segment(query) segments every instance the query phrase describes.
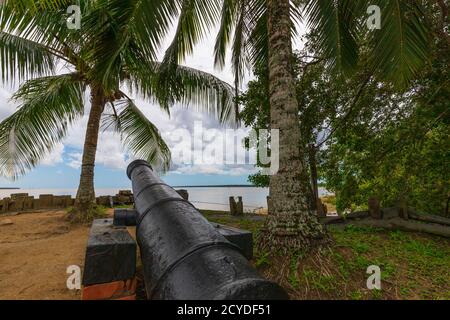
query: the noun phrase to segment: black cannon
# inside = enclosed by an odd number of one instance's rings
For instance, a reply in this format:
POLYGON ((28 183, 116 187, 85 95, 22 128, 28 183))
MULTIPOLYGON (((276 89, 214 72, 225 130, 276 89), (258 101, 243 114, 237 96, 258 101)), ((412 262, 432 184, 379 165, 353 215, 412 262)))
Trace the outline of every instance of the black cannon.
POLYGON ((190 202, 184 199, 171 187, 160 180, 146 161, 137 160, 128 165, 127 174, 132 182, 136 211, 136 235, 141 254, 147 295, 148 299, 179 300, 221 300, 238 299, 288 299, 287 294, 280 286, 261 277, 240 251, 239 247, 235 246, 217 231, 198 211, 190 202))

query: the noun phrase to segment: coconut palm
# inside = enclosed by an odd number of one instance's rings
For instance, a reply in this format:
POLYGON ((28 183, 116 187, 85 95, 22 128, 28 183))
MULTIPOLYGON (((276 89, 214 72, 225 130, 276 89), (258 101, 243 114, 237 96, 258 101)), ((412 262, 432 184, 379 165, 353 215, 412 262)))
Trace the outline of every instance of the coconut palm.
MULTIPOLYGON (((65 22, 69 17, 65 10, 72 1, 60 0, 55 1, 7 0, 0 7, 0 72, 3 83, 22 83, 12 98, 20 104, 17 111, 0 124, 0 174, 15 178, 31 169, 65 137, 70 126, 87 112, 89 113, 83 153, 80 180, 73 217, 84 222, 95 214, 94 169, 99 132, 102 125, 106 128, 113 128, 118 132, 125 147, 136 157, 145 159, 161 169, 167 169, 170 162, 170 153, 157 128, 144 115, 129 96, 134 94, 153 102, 157 102, 167 113, 172 103, 179 102, 186 106, 190 105, 213 115, 222 122, 234 122, 233 101, 233 88, 209 74, 173 63, 157 63, 157 53, 174 20, 178 18, 182 24, 186 19, 185 7, 181 1, 133 1, 103 0, 81 1, 82 25, 80 30, 69 30, 65 22), (90 110, 86 111, 84 98, 87 93, 90 97, 90 110)), ((215 10, 203 7, 202 16, 197 16, 193 28, 209 24, 215 10)), ((198 30, 196 39, 175 39, 174 44, 195 43, 202 33, 198 30)), ((190 49, 186 47, 180 47, 176 54, 181 56, 190 49)))
POLYGON ((295 0, 224 0, 220 27, 215 49, 216 62, 219 67, 223 66, 227 48, 232 41, 232 60, 237 85, 246 67, 257 65, 267 65, 269 70, 269 89, 271 112, 271 128, 280 129, 279 148, 280 168, 278 174, 271 177, 270 184, 271 203, 267 227, 260 244, 263 248, 268 246, 285 250, 310 248, 311 244, 324 238, 325 231, 309 208, 307 199, 308 181, 301 141, 298 117, 299 109, 295 93, 295 88, 291 62, 294 20, 303 17, 312 32, 317 34, 318 46, 321 50, 321 59, 325 59, 330 67, 349 73, 354 70, 358 62, 358 52, 362 47, 372 53, 370 63, 373 70, 399 86, 405 85, 427 60, 429 42, 428 32, 421 1, 399 0, 295 0), (381 30, 369 30, 366 23, 368 17, 367 10, 370 5, 378 5, 381 10, 381 30))

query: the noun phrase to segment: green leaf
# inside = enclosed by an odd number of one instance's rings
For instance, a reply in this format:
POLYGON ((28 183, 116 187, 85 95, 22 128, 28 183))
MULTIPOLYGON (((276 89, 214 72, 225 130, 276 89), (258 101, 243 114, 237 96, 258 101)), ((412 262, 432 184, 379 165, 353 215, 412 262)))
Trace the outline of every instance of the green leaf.
POLYGON ((307 18, 308 26, 316 32, 318 37, 317 41, 322 55, 326 58, 331 68, 335 68, 346 73, 353 72, 357 64, 358 58, 358 45, 357 41, 358 27, 357 19, 360 7, 360 1, 350 0, 308 0, 305 9, 307 18))
POLYGON ((145 116, 137 107, 131 99, 127 99, 116 102, 114 107, 118 113, 115 113, 106 117, 104 125, 107 128, 111 126, 121 135, 121 139, 125 147, 132 153, 135 158, 147 160, 155 168, 163 171, 167 171, 169 167, 171 158, 170 150, 162 138, 158 129, 145 116))
POLYGON ((178 66, 174 71, 169 74, 165 73, 159 74, 157 85, 158 85, 157 99, 162 106, 169 106, 177 102, 188 108, 192 108, 197 111, 204 112, 214 117, 223 123, 236 124, 238 121, 235 114, 233 101, 234 95, 234 90, 232 86, 212 75, 208 73, 184 66, 178 66))
POLYGON ((54 56, 48 49, 48 48, 38 43, 0 31, 0 64, 1 78, 4 83, 15 79, 20 80, 32 76, 39 76, 52 74, 55 71, 54 56))
POLYGON ((215 0, 203 1, 205 0, 183 0, 177 27, 172 43, 166 51, 163 61, 163 65, 168 64, 166 65, 181 63, 188 54, 192 54, 194 47, 202 37, 212 29, 219 16, 219 7, 221 1, 215 0))
POLYGON ((375 1, 381 7, 381 29, 375 31, 372 38, 373 48, 373 56, 374 62, 384 76, 391 80, 400 87, 404 87, 428 60, 430 41, 429 37, 430 31, 421 6, 418 2, 414 1, 400 0, 394 0, 390 1, 382 0, 375 1))
POLYGON ((239 0, 224 0, 221 11, 221 19, 219 31, 216 38, 215 48, 214 49, 215 63, 216 67, 221 69, 225 66, 226 51, 230 41, 233 28, 234 28, 236 20, 235 18, 238 8, 239 0))
POLYGON ((12 115, 0 123, 0 172, 2 176, 16 178, 37 165, 39 161, 48 153, 52 151, 53 147, 63 139, 67 132, 68 126, 83 115, 83 88, 76 74, 67 74, 34 79, 28 81, 14 94, 13 99, 20 102, 19 109, 12 115))

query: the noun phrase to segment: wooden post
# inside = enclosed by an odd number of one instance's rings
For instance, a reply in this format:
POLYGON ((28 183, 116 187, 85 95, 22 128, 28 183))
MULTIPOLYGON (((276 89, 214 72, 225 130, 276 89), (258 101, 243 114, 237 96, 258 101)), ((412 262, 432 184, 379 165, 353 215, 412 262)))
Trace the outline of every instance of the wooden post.
POLYGON ((234 197, 229 197, 230 210, 230 214, 232 215, 236 215, 237 213, 237 205, 234 197))
POLYGON ((241 196, 238 197, 237 210, 237 214, 239 215, 243 215, 244 213, 243 204, 243 200, 241 196))
POLYGON ((383 217, 382 211, 380 207, 380 201, 375 197, 370 197, 368 201, 369 213, 370 216, 374 219, 382 219, 383 217))
POLYGON ((316 199, 316 203, 317 213, 318 217, 326 217, 327 215, 327 209, 325 205, 322 202, 320 198, 318 198, 316 199))
POLYGON ((408 209, 408 207, 406 199, 402 197, 399 201, 399 217, 406 220, 409 220, 408 209))

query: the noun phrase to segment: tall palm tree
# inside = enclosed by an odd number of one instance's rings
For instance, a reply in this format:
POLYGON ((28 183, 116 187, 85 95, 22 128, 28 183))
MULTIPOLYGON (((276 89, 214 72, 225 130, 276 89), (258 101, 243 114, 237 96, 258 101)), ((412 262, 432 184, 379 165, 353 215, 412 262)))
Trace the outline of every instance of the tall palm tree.
POLYGON ((326 233, 309 207, 306 197, 309 181, 306 174, 305 155, 302 149, 298 117, 299 109, 295 93, 294 77, 292 69, 292 38, 294 29, 294 19, 304 16, 309 28, 318 35, 318 46, 321 50, 321 58, 326 60, 331 68, 336 68, 344 72, 352 72, 358 62, 358 53, 361 47, 372 52, 371 66, 373 71, 379 73, 399 86, 404 85, 420 68, 426 62, 429 43, 428 30, 421 1, 399 0, 262 0, 224 0, 222 8, 222 18, 216 44, 216 62, 219 67, 223 65, 227 48, 233 37, 232 62, 238 84, 245 66, 268 64, 269 72, 269 90, 271 110, 271 128, 280 130, 279 172, 270 178, 270 195, 272 203, 267 222, 267 229, 260 244, 263 248, 267 246, 285 251, 309 248, 315 242, 320 242, 326 233), (367 10, 370 5, 378 5, 381 10, 381 30, 369 30, 366 23, 368 17, 367 10))
MULTIPOLYGON (((5 176, 16 177, 23 174, 38 164, 40 159, 65 137, 69 126, 85 114, 84 95, 90 93, 90 107, 84 146, 80 179, 73 217, 80 221, 87 221, 95 213, 94 168, 99 132, 102 125, 108 128, 112 126, 120 134, 122 142, 134 156, 145 159, 163 169, 167 169, 170 162, 170 152, 157 129, 142 113, 128 94, 134 94, 159 104, 167 113, 174 102, 181 102, 185 105, 192 105, 213 115, 222 122, 234 122, 233 101, 233 88, 210 74, 179 65, 173 61, 162 64, 157 61, 157 53, 174 20, 179 17, 181 23, 187 18, 182 1, 152 0, 148 1, 94 0, 81 2, 82 25, 80 30, 69 30, 65 24, 68 17, 66 10, 71 1, 63 0, 53 1, 7 0, 0 7, 0 72, 3 83, 23 82, 12 98, 20 103, 18 110, 0 124, 0 173, 5 176), (57 71, 63 65, 69 72, 61 74, 57 71)), ((205 14, 209 12, 209 17, 199 16, 193 23, 195 28, 203 23, 207 25, 215 12, 203 6, 205 14)), ((199 30, 196 38, 187 40, 175 38, 171 51, 178 44, 194 43, 202 36, 199 30)), ((181 56, 190 49, 182 46, 174 53, 181 56)))

